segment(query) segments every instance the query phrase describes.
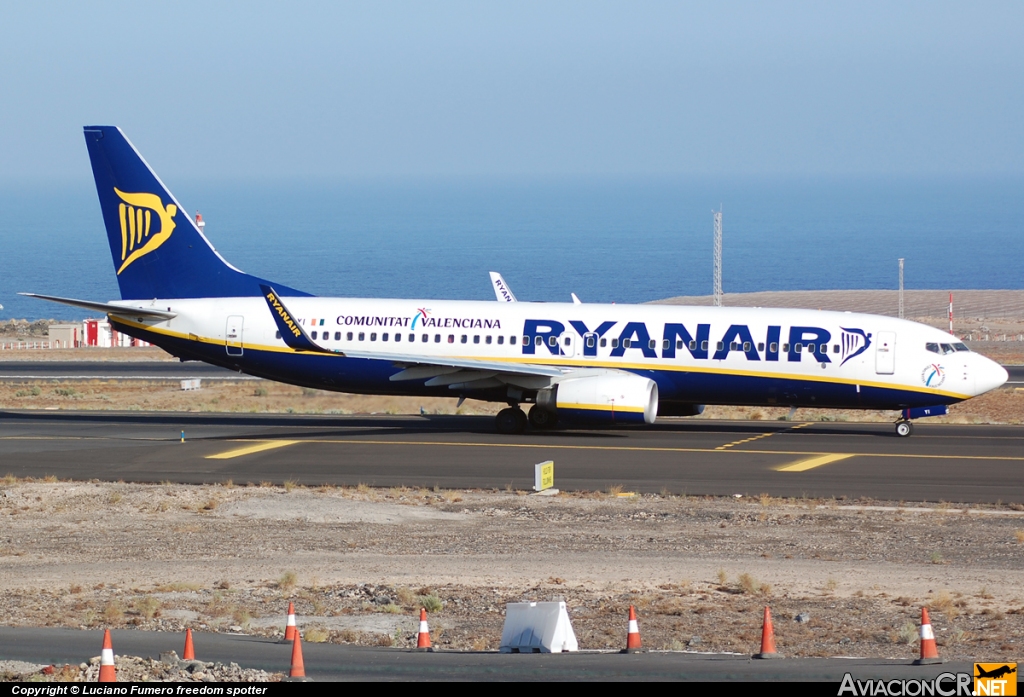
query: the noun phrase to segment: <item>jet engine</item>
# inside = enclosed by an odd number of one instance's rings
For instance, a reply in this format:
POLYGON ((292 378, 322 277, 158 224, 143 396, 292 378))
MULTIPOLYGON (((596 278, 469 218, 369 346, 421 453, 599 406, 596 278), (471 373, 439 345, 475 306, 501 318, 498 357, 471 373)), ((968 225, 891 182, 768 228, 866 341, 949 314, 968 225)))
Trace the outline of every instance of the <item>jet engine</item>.
POLYGON ((608 372, 565 379, 548 389, 540 391, 537 396, 537 406, 558 415, 559 419, 609 423, 642 423, 653 424, 658 414, 658 388, 655 381, 629 372, 608 372))

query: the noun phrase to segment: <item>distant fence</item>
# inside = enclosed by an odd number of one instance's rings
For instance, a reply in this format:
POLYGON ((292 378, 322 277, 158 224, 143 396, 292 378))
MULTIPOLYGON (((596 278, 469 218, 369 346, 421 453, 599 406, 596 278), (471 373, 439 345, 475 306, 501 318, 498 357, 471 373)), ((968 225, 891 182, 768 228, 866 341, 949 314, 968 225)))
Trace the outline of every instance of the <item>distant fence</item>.
POLYGON ((6 342, 0 341, 0 350, 21 350, 44 349, 74 348, 72 342, 60 341, 41 340, 39 341, 20 341, 6 342))

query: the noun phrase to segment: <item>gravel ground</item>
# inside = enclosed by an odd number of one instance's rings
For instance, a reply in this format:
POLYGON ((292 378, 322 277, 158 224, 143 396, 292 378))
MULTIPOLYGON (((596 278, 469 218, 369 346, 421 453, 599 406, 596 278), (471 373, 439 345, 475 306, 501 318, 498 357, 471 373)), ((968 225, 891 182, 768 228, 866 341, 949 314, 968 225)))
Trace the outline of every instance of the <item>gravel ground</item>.
MULTIPOLYGON (((284 673, 271 673, 261 670, 240 668, 235 662, 227 665, 193 660, 183 661, 172 651, 157 660, 139 657, 115 655, 115 668, 118 681, 132 682, 278 682, 284 678, 284 673)), ((0 681, 29 682, 41 681, 52 682, 96 682, 99 676, 100 660, 98 656, 76 666, 67 665, 59 667, 29 664, 22 662, 0 662, 0 681)))
POLYGON ((1024 506, 923 508, 883 502, 640 496, 611 492, 539 497, 513 491, 441 491, 408 489, 196 486, 17 481, 8 478, 0 487, 0 622, 9 626, 130 627, 160 631, 239 631, 277 637, 282 631, 288 601, 295 602, 305 640, 400 647, 414 644, 420 606, 428 607, 434 643, 442 649, 497 649, 506 602, 565 599, 582 649, 622 647, 629 604, 637 607, 644 644, 649 648, 756 652, 763 606, 771 605, 780 652, 792 656, 914 657, 920 606, 928 605, 944 658, 1015 660, 1024 637, 1024 506))

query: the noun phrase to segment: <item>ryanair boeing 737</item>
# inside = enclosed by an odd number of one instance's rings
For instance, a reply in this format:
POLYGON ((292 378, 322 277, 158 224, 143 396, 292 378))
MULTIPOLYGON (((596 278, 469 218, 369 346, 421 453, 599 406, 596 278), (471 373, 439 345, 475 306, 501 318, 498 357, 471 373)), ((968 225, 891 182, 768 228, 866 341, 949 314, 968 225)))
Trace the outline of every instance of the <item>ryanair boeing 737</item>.
POLYGON ((88 126, 85 135, 122 300, 94 302, 40 295, 34 296, 105 313, 116 330, 159 346, 181 359, 203 361, 267 379, 325 390, 370 394, 470 397, 509 405, 495 417, 501 434, 551 428, 559 421, 586 424, 653 423, 656 417, 698 415, 706 404, 900 410, 896 433, 910 435, 912 418, 946 413, 947 406, 997 388, 1007 380, 1006 370, 940 330, 909 321, 866 314, 788 309, 472 301, 325 298, 244 273, 223 259, 121 131, 111 126, 88 126))

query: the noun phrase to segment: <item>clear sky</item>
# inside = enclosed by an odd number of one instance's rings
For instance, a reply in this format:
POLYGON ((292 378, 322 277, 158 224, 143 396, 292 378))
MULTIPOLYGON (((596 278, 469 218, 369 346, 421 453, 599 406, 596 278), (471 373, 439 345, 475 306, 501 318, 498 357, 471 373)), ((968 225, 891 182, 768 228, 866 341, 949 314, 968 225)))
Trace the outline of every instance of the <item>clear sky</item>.
POLYGON ((89 177, 80 127, 92 123, 118 124, 166 177, 258 178, 465 175, 1003 175, 1024 173, 1024 2, 595 2, 275 2, 172 2, 3 2, 0 11, 0 182, 89 177))

